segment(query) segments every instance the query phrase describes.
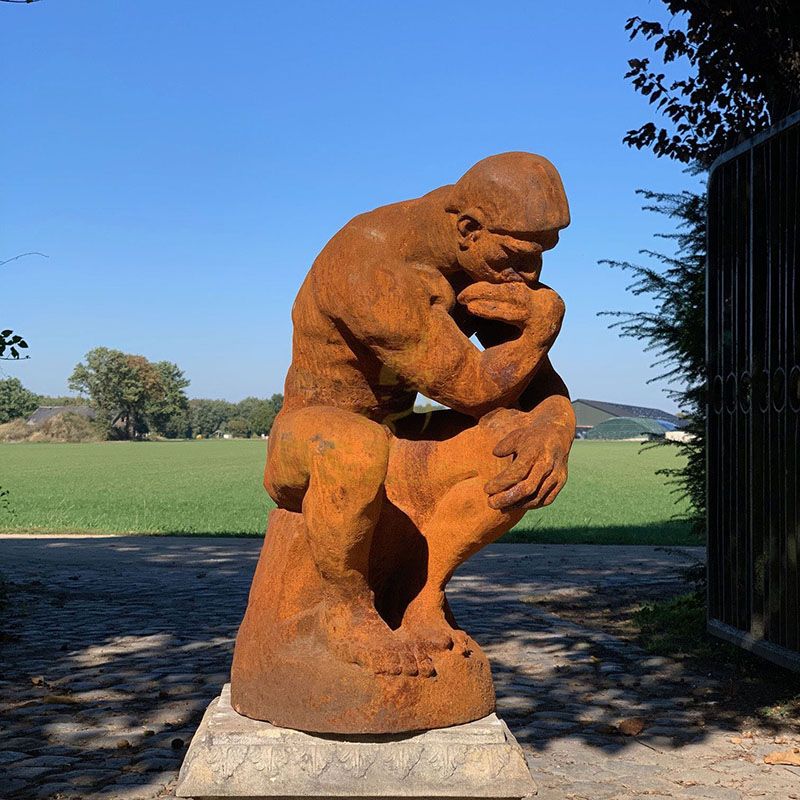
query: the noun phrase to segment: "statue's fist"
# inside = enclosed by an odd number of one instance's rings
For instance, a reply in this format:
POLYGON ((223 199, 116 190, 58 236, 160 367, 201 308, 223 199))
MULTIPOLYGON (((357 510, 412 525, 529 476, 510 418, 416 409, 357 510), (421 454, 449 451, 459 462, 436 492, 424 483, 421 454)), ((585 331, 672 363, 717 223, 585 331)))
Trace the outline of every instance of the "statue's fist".
POLYGON ((560 329, 565 310, 564 302, 558 294, 547 286, 540 284, 533 288, 522 282, 512 282, 497 284, 485 282, 477 282, 464 289, 458 296, 458 301, 466 307, 474 316, 502 321, 526 329, 533 329, 537 335, 545 340, 555 336, 560 329))

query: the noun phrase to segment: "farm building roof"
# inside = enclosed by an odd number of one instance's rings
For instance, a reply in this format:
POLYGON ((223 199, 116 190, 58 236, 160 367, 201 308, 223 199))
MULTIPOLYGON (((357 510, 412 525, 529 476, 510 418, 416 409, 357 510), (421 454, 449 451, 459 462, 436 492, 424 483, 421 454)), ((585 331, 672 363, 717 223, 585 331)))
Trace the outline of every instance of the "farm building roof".
POLYGON ((646 437, 664 437, 667 429, 655 420, 644 418, 620 417, 614 417, 599 423, 585 433, 585 439, 628 439, 646 437))
POLYGON ((686 421, 667 411, 659 409, 584 399, 579 398, 573 401, 573 405, 582 404, 615 418, 624 417, 628 418, 657 420, 667 424, 673 428, 685 427, 686 421))
POLYGON ((91 406, 85 405, 64 405, 62 406, 41 406, 31 415, 27 421, 28 425, 39 425, 51 418, 64 413, 70 413, 85 417, 92 420, 96 419, 96 412, 91 406))

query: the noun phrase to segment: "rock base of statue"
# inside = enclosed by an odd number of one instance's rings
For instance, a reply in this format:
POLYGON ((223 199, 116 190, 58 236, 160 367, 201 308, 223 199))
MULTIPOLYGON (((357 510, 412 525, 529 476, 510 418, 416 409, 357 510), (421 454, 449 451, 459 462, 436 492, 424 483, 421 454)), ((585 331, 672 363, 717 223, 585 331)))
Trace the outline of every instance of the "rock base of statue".
POLYGON ((444 797, 451 798, 521 798, 536 793, 522 750, 504 722, 494 714, 466 724, 412 734, 362 735, 316 735, 278 727, 238 715, 230 705, 230 688, 226 684, 220 696, 211 703, 191 743, 180 772, 176 796, 208 800, 212 798, 372 798, 444 797))

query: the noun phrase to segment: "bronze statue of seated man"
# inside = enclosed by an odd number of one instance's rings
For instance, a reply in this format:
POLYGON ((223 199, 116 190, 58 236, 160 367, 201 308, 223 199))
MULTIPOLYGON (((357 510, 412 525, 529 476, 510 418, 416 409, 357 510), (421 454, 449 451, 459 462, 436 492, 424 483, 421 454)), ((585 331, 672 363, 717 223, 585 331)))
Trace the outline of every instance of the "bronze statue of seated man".
POLYGON ((494 692, 487 660, 476 643, 458 627, 444 595, 447 582, 461 562, 514 526, 526 511, 550 504, 566 482, 568 455, 574 435, 574 418, 566 388, 547 355, 560 329, 565 308, 559 295, 540 282, 543 252, 554 247, 570 216, 557 170, 542 156, 518 152, 492 156, 476 164, 456 183, 355 217, 330 240, 313 264, 293 304, 293 360, 286 379, 284 404, 270 435, 264 486, 279 507, 273 512, 234 654, 231 701, 239 713, 286 727, 330 733, 386 733, 442 727, 482 717, 494 709, 494 692), (412 412, 418 392, 447 408, 424 415, 412 412))

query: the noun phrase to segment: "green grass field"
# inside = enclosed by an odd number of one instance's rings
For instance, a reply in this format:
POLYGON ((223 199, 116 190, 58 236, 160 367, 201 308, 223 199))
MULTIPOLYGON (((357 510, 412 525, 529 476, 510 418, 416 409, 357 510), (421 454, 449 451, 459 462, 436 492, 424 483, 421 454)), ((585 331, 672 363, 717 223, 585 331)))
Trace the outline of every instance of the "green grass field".
MULTIPOLYGON (((266 446, 262 441, 219 441, 74 444, 0 444, 0 486, 9 490, 10 511, 0 507, 0 532, 113 532, 163 534, 261 535, 271 504, 260 485, 266 446)), ((569 484, 551 507, 531 513, 506 537, 506 541, 669 544, 698 544, 687 524, 673 519, 686 508, 676 500, 656 470, 679 463, 674 448, 641 449, 635 442, 578 442, 572 450, 569 484)))

